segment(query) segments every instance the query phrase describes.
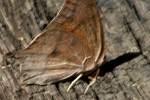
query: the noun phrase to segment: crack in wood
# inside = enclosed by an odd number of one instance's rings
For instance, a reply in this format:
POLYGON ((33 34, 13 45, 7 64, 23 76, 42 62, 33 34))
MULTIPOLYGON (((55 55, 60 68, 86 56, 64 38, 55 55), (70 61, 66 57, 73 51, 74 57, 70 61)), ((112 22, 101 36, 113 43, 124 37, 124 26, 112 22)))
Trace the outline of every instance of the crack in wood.
POLYGON ((130 9, 132 9, 135 14, 135 15, 140 22, 142 19, 143 19, 136 7, 136 4, 135 6, 134 1, 128 0, 126 0, 127 4, 129 5, 130 9))
POLYGON ((136 43, 138 48, 140 51, 140 52, 147 61, 150 62, 147 56, 144 54, 142 46, 140 42, 132 28, 129 22, 126 17, 123 17, 123 20, 124 24, 129 31, 132 35, 135 40, 136 43))

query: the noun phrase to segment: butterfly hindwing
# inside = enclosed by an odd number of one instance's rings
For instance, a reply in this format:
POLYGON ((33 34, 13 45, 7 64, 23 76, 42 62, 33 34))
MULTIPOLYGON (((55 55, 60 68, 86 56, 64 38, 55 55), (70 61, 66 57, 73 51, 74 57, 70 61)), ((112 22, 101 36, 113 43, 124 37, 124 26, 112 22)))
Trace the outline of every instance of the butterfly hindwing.
POLYGON ((103 54, 103 48, 102 50, 103 44, 103 35, 101 30, 101 26, 98 12, 97 12, 95 0, 66 0, 62 9, 54 19, 41 34, 40 34, 32 41, 28 47, 23 50, 19 51, 16 53, 16 57, 20 62, 20 67, 22 75, 23 82, 27 84, 47 84, 62 80, 72 76, 72 75, 79 74, 79 73, 89 71, 95 68, 95 64, 101 57, 102 52, 103 54), (90 57, 89 58, 83 65, 83 62, 86 57, 90 57))

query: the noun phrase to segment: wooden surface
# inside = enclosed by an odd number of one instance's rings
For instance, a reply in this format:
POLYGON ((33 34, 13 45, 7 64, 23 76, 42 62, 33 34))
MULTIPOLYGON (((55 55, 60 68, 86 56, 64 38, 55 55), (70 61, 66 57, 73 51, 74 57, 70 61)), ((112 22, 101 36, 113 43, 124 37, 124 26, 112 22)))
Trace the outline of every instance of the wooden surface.
MULTIPOLYGON (((68 94, 66 91, 67 87, 68 87, 72 80, 72 79, 61 82, 56 84, 43 86, 31 85, 27 86, 23 86, 18 83, 17 73, 15 69, 17 67, 17 63, 14 58, 9 55, 9 59, 7 59, 7 66, 0 66, 0 100, 150 100, 150 1, 148 0, 98 0, 97 5, 99 9, 101 8, 104 27, 105 33, 105 37, 107 53, 107 62, 101 68, 100 77, 95 84, 91 87, 85 96, 83 93, 88 83, 87 79, 84 77, 80 80, 77 83, 71 90, 68 94)), ((0 0, 0 63, 2 60, 4 55, 17 49, 24 47, 50 22, 60 8, 64 0, 0 0)))

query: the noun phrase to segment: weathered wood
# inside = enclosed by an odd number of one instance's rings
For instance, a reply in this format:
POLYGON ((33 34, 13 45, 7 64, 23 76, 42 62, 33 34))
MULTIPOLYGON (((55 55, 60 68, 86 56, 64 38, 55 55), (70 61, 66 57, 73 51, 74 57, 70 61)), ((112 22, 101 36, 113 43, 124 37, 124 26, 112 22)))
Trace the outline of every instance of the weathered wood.
MULTIPOLYGON (((101 99, 102 100, 150 100, 150 34, 150 0, 98 0, 98 6, 103 13, 103 20, 105 32, 105 37, 107 53, 107 62, 101 68, 100 77, 96 83, 91 87, 86 95, 82 94, 89 82, 84 78, 79 81, 69 93, 65 92, 70 83, 71 79, 66 81, 51 85, 41 86, 34 85, 24 86, 18 83, 18 74, 19 70, 15 70, 17 63, 14 58, 9 55, 9 59, 7 61, 8 66, 1 66, 0 73, 0 100, 29 100, 27 99, 36 100, 97 100, 101 99)), ((0 0, 0 63, 5 54, 13 51, 20 48, 20 44, 25 47, 37 34, 36 33, 40 32, 51 19, 55 16, 63 1, 61 0, 0 0), (23 41, 19 43, 18 39, 23 41)))

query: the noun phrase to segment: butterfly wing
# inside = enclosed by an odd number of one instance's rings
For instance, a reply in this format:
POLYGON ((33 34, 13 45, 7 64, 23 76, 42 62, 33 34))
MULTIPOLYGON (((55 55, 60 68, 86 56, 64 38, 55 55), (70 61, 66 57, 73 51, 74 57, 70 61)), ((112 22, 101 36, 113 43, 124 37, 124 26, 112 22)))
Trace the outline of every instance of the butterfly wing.
POLYGON ((22 74, 22 78, 24 83, 31 84, 42 84, 40 85, 51 83, 65 79, 79 73, 89 71, 95 68, 95 63, 98 63, 99 59, 104 57, 100 56, 103 54, 103 35, 102 33, 100 21, 98 13, 96 9, 96 5, 95 0, 81 0, 77 2, 77 0, 66 0, 62 9, 58 14, 54 20, 48 25, 46 29, 33 40, 28 47, 23 50, 19 51, 16 55, 16 57, 21 63, 20 70, 22 74), (90 57, 91 58, 86 60, 83 67, 83 62, 86 57, 90 57))

